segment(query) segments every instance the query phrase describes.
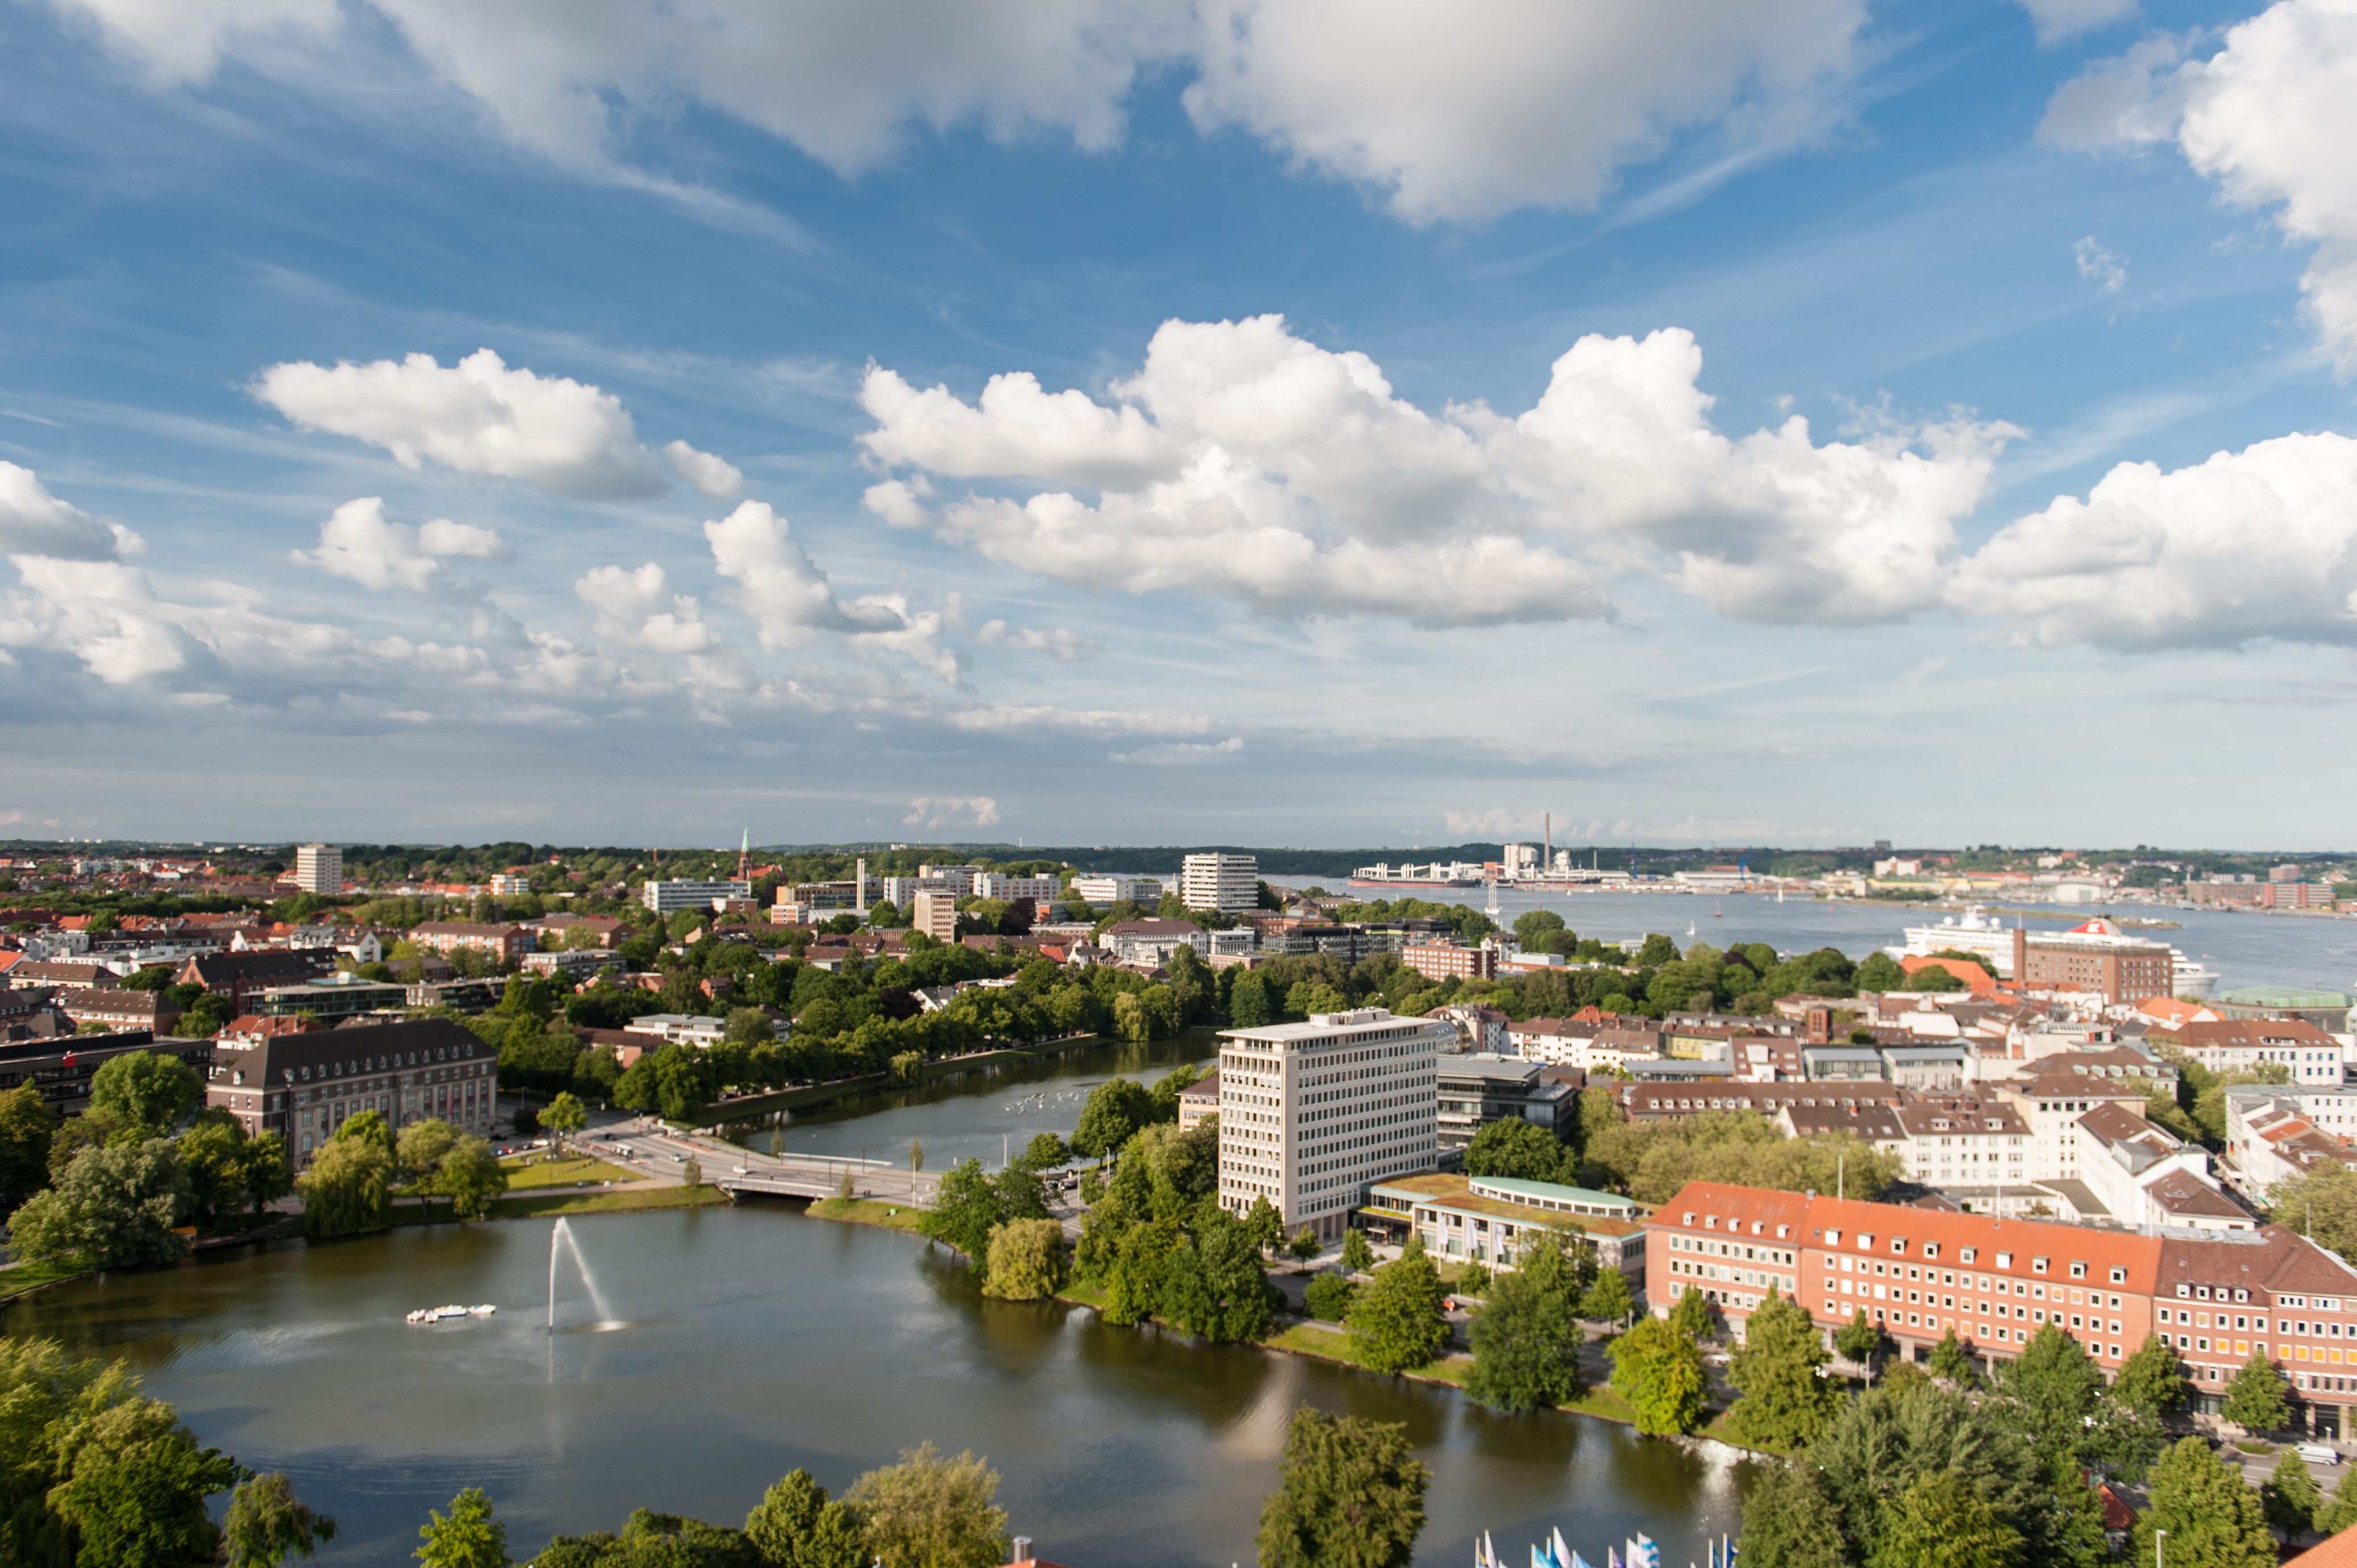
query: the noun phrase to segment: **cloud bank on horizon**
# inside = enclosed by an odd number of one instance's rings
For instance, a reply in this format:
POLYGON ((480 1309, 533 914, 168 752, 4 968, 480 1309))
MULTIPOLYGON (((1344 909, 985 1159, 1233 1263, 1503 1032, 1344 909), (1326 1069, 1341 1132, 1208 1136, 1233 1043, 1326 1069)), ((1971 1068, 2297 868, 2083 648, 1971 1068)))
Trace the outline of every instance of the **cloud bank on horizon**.
MULTIPOLYGON (((2357 633, 2357 462, 2345 379, 2357 364, 2357 11, 2344 0, 2287 0, 2175 33, 2144 31, 2134 0, 2023 0, 1973 22, 2051 85, 2001 156, 2049 191, 2032 306, 1998 300, 1992 345, 2068 317, 2083 338, 2041 370, 1931 347, 1981 308, 1969 278, 1903 273, 1812 316, 1795 256, 1858 255, 1886 236, 1829 215, 1769 222, 1754 192, 1844 188, 1868 145, 1912 134, 1882 108, 1928 91, 1894 62, 1924 16, 1858 0, 1590 7, 1494 0, 1458 7, 1157 0, 838 7, 735 0, 468 7, 439 0, 51 0, 61 65, 13 67, 56 98, 126 76, 211 178, 266 208, 274 181, 227 124, 321 124, 383 195, 387 249, 463 210, 510 254, 489 268, 433 239, 397 263, 262 224, 221 289, 275 304, 210 323, 170 379, 123 365, 95 387, 16 378, 0 433, 0 655, 20 671, 19 726, 157 725, 233 743, 294 714, 355 746, 414 747, 488 725, 572 770, 619 725, 744 796, 788 771, 828 830, 1021 826, 1030 811, 1105 823, 1236 821, 1243 780, 1348 795, 1347 821, 1499 825, 1530 813, 1466 808, 1499 773, 1555 780, 1567 820, 1825 822, 1824 768, 1864 737, 1815 688, 1872 664, 1921 673, 1869 700, 1986 715, 2104 699, 2158 715, 2189 684, 2222 701, 2263 668, 2269 693, 2337 702, 2357 633), (1187 279, 1082 217, 1184 177, 1199 203, 1283 186, 1318 210, 1184 230, 1187 279), (1692 775, 1704 711, 1738 751, 1777 811, 1729 812, 1692 775), (1575 669, 1589 731, 1532 732, 1515 684, 1575 669), (1267 241, 1318 247, 1348 230, 1329 276, 1259 281, 1267 241), (964 186, 1018 177, 1039 213, 948 215, 964 186), (2218 226, 2205 248, 2136 217, 2190 179, 2177 222, 2218 226), (927 228, 963 257, 957 275, 912 270, 927 228)), ((1911 199, 1965 166, 1934 138, 1905 147, 1911 199)), ((1995 115, 1999 81, 1974 79, 1942 102, 1995 115)), ((1928 212, 1926 243, 1965 234, 1955 213, 1928 212)), ((106 147, 62 117, 41 134, 106 147)))

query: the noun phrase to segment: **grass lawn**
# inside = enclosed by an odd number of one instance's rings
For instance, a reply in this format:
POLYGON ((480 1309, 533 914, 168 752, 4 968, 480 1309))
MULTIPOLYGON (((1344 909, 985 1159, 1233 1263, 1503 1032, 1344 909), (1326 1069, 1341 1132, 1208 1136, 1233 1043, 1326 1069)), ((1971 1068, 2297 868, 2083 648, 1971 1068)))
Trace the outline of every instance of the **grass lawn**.
MULTIPOLYGON (((1347 1336, 1306 1325, 1295 1325, 1264 1342, 1271 1348, 1315 1356, 1353 1366, 1364 1365, 1353 1352, 1347 1336)), ((1472 1366, 1469 1356, 1453 1355, 1400 1374, 1414 1379, 1441 1382, 1462 1388, 1472 1366)))
POLYGON ((1101 1310, 1105 1306, 1108 1293, 1102 1287, 1074 1279, 1056 1294, 1060 1299, 1074 1302, 1101 1310))
POLYGON ((1790 1454, 1791 1450, 1733 1435, 1727 1429, 1729 1411, 1723 1411, 1708 1421, 1698 1434, 1733 1445, 1762 1453, 1781 1455, 1790 1454))
POLYGON ((78 1262, 23 1262, 0 1270, 0 1302, 52 1284, 93 1272, 89 1264, 78 1262))
POLYGON ((506 1172, 510 1191, 561 1187, 569 1187, 581 1181, 597 1182, 606 1181, 632 1182, 645 1179, 642 1175, 625 1167, 584 1155, 568 1155, 557 1160, 535 1155, 537 1163, 526 1165, 520 1156, 500 1162, 506 1172))
POLYGON ((1587 1393, 1577 1401, 1559 1408, 1631 1425, 1635 1425, 1635 1412, 1624 1400, 1607 1385, 1594 1385, 1587 1393))
POLYGON ((693 1208, 726 1204, 731 1201, 725 1191, 708 1185, 697 1187, 673 1187, 530 1192, 503 1197, 493 1203, 490 1219, 511 1219, 693 1208))
POLYGON ((807 1212, 811 1217, 847 1223, 861 1224, 918 1233, 924 1211, 904 1204, 894 1204, 865 1199, 825 1198, 813 1202, 807 1212))

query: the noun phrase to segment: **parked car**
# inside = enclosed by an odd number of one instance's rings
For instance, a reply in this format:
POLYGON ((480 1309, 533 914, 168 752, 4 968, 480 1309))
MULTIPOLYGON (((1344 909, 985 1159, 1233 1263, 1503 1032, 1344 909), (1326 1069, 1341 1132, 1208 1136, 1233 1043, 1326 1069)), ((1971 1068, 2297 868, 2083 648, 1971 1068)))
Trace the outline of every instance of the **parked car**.
POLYGON ((2302 1461, 2310 1464, 2335 1466, 2341 1462, 2342 1456, 2336 1449, 2321 1444, 2302 1444, 2298 1446, 2296 1451, 2302 1461))

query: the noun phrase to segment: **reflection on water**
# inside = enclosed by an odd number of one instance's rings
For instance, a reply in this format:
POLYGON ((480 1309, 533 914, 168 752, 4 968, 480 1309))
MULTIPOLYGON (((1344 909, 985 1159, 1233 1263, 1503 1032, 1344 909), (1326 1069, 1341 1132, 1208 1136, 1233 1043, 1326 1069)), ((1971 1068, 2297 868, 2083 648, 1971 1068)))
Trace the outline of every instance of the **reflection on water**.
POLYGON ((1030 1138, 1042 1132, 1065 1136, 1074 1129, 1089 1090, 1114 1076, 1150 1080, 1184 1063, 1205 1067, 1216 1057, 1216 1038, 1209 1030, 1192 1030, 1171 1039, 1146 1044, 1105 1046, 980 1070, 912 1090, 893 1090, 840 1101, 790 1118, 782 1127, 740 1126, 735 1135, 763 1152, 901 1161, 913 1139, 923 1142, 927 1169, 939 1170, 972 1156, 996 1169, 1003 1152, 1019 1153, 1030 1138))
POLYGON ((556 1334, 544 1322, 549 1227, 537 1221, 432 1228, 324 1244, 285 1243, 48 1291, 12 1309, 5 1328, 125 1359, 204 1436, 253 1466, 288 1470, 306 1497, 347 1527, 321 1564, 408 1564, 425 1513, 469 1484, 491 1491, 519 1558, 556 1531, 616 1527, 636 1505, 735 1522, 781 1473, 802 1465, 833 1488, 924 1440, 986 1455, 1003 1476, 1001 1499, 1042 1554, 1086 1568, 1217 1568, 1251 1560, 1260 1498, 1272 1487, 1287 1418, 1298 1403, 1403 1423, 1435 1476, 1420 1562, 1456 1565, 1484 1528, 1509 1552, 1555 1526, 1587 1554, 1641 1529, 1664 1542, 1664 1561, 1701 1560, 1703 1539, 1735 1526, 1740 1475, 1727 1451, 1638 1441, 1622 1428, 1559 1415, 1497 1416, 1442 1391, 1250 1348, 1202 1347, 1160 1332, 1107 1328, 1086 1310, 984 1299, 963 1264, 909 1236, 811 1221, 784 1203, 712 1210, 597 1217, 574 1229, 613 1311, 603 1317, 560 1295, 556 1334), (443 1327, 401 1321, 417 1301, 496 1302, 500 1314, 443 1327))

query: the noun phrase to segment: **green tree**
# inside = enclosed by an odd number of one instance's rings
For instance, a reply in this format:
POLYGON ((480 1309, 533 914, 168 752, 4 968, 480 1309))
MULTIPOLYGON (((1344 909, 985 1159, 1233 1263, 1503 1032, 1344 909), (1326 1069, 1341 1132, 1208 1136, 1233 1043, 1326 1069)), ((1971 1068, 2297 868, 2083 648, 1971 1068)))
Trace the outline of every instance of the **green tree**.
POLYGON ((1841 1402, 1840 1390, 1818 1375, 1825 1357, 1808 1313, 1787 1297, 1771 1294, 1749 1316, 1742 1343, 1732 1357, 1727 1379, 1742 1394, 1727 1412, 1728 1431, 1744 1442, 1786 1451, 1799 1448, 1814 1440, 1841 1402))
POLYGON ((149 1568, 213 1561, 221 1535, 209 1516, 205 1498, 233 1486, 241 1475, 233 1458, 200 1445, 167 1403, 134 1396, 75 1424, 63 1442, 59 1467, 63 1480, 49 1492, 48 1502, 80 1537, 75 1568, 149 1568))
POLYGON ((1243 1218, 1243 1224, 1255 1247, 1265 1252, 1272 1252, 1282 1243, 1283 1238, 1281 1219, 1265 1195, 1258 1195, 1243 1218))
POLYGON ((1469 1332, 1474 1361, 1466 1387, 1472 1398, 1499 1410, 1516 1411, 1569 1402, 1580 1393, 1582 1383, 1578 1357, 1585 1337, 1577 1319, 1577 1277, 1557 1237, 1534 1238, 1522 1251, 1519 1269, 1500 1273, 1491 1283, 1485 1305, 1472 1321, 1469 1332))
POLYGON ((395 1163, 398 1174, 414 1183, 430 1183, 460 1135, 455 1125, 438 1118, 424 1118, 402 1128, 395 1144, 395 1163))
POLYGON ((1970 1349, 1951 1326, 1933 1348, 1929 1364, 1932 1374, 1961 1387, 1970 1386, 1975 1380, 1975 1368, 1970 1349))
POLYGON ((1256 972, 1246 970, 1237 973, 1229 1000, 1230 1021, 1235 1028, 1263 1027, 1275 1021, 1274 1015, 1265 980, 1256 972))
POLYGON ((970 1451, 944 1459, 929 1441, 916 1449, 903 1451, 899 1464, 862 1474, 844 1500, 862 1521, 865 1550, 886 1568, 996 1568, 1006 1561, 1007 1515, 993 1502, 999 1477, 970 1451))
POLYGON ((913 1138, 907 1155, 909 1169, 912 1175, 921 1171, 926 1158, 925 1152, 920 1139, 913 1138))
POLYGON ((2281 1449, 2268 1480, 2260 1488, 2264 1513, 2269 1523, 2293 1538, 2310 1529, 2324 1505, 2322 1493, 2295 1445, 2281 1449))
POLYGON ((1868 1380, 1872 1380, 1874 1360, 1884 1348, 1886 1337, 1881 1327, 1871 1319, 1864 1308, 1858 1308, 1849 1322, 1835 1332, 1834 1348, 1842 1358, 1866 1369, 1868 1380))
POLYGON ((745 1522, 744 1534, 761 1557, 763 1568, 866 1568, 859 1521, 844 1502, 829 1500, 827 1492, 805 1471, 798 1468, 771 1486, 745 1522))
POLYGON ((1054 1170, 1065 1165, 1072 1157, 1071 1150, 1063 1139, 1052 1133, 1043 1133, 1034 1135, 1017 1159, 1026 1169, 1037 1172, 1054 1170))
POLYGON ((587 1122, 587 1111, 582 1101, 567 1090, 557 1094, 539 1112, 540 1125, 553 1134, 555 1150, 561 1155, 565 1138, 580 1132, 587 1122))
POLYGON ((1412 1456, 1405 1425, 1334 1416, 1306 1406, 1296 1409, 1289 1424, 1278 1489, 1265 1498, 1256 1540, 1258 1568, 1407 1568, 1425 1521, 1424 1499, 1431 1478, 1428 1468, 1412 1456))
POLYGON ((391 1191, 394 1172, 393 1159, 382 1138, 381 1119, 372 1129, 362 1124, 373 1112, 350 1119, 319 1149, 311 1165, 295 1183, 304 1201, 303 1224, 307 1236, 328 1236, 361 1233, 386 1229, 391 1225, 391 1191))
POLYGON ((1355 1299, 1347 1325, 1351 1353, 1362 1364, 1378 1372, 1395 1373, 1426 1363, 1450 1336, 1437 1267, 1419 1246, 1411 1246, 1400 1258, 1373 1271, 1372 1281, 1355 1299))
POLYGON ((1699 1344, 1670 1319, 1648 1316, 1640 1318, 1630 1330, 1612 1342, 1608 1350, 1614 1366, 1612 1386, 1631 1407, 1638 1432, 1657 1436, 1694 1432, 1700 1423, 1705 1388, 1705 1369, 1699 1344))
POLYGON ((2344 1473, 2330 1499, 2320 1507, 2314 1520, 2314 1528, 2321 1534, 2330 1537, 2357 1524, 2357 1467, 2353 1467, 2344 1473))
POLYGON ((0 1215, 11 1212, 47 1184, 48 1154, 59 1119, 43 1098, 37 1084, 29 1080, 0 1095, 0 1215))
POLYGON ((487 1219, 495 1201, 507 1191, 508 1176, 488 1142, 472 1133, 460 1135, 441 1162, 433 1182, 433 1191, 451 1200, 455 1216, 461 1219, 487 1219))
POLYGON ((2279 1431, 2291 1418, 2283 1379, 2271 1363, 2263 1346, 2255 1348, 2243 1368, 2238 1370, 2231 1381, 2221 1412, 2224 1418, 2255 1432, 2279 1431))
POLYGON ((1115 1077, 1099 1085, 1089 1094, 1070 1143, 1073 1152, 1085 1158, 1101 1158, 1127 1144, 1137 1130, 1155 1120, 1151 1092, 1134 1081, 1115 1077))
POLYGON ((2173 1347, 2158 1333, 2149 1333, 2136 1351, 2123 1363, 2113 1384, 2110 1397, 2124 1406, 2157 1419, 2179 1408, 2190 1392, 2184 1368, 2173 1347))
POLYGON ((2024 1537, 1998 1516, 1989 1502, 1954 1472, 1941 1471, 1919 1476, 1895 1500, 1873 1561, 1875 1568, 2012 1568, 2023 1559, 2024 1537))
POLYGON ((985 1294, 1013 1300, 1031 1300, 1053 1294, 1065 1283, 1067 1255, 1060 1222, 1049 1219, 1008 1220, 989 1232, 985 1294))
POLYGON ((1812 1468, 1798 1461, 1770 1466, 1756 1480, 1743 1501, 1738 1557, 1746 1568, 1846 1568, 1839 1517, 1812 1468))
POLYGON ((203 1076, 177 1058, 150 1050, 121 1055, 100 1066, 90 1083, 90 1108, 108 1113, 119 1125, 134 1130, 144 1139, 173 1134, 204 1100, 203 1076))
POLYGON ((1286 1251, 1297 1261, 1306 1262, 1316 1257, 1322 1249, 1312 1227, 1304 1224, 1297 1232, 1287 1246, 1286 1251))
POLYGON ((1343 1324, 1358 1288, 1348 1279, 1333 1273, 1319 1273, 1311 1279, 1305 1291, 1306 1305, 1310 1316, 1320 1321, 1338 1324, 1343 1324))
POLYGON ((173 1230, 185 1218, 191 1201, 188 1176, 174 1143, 160 1137, 141 1142, 85 1148, 54 1187, 38 1194, 11 1218, 11 1249, 23 1257, 48 1261, 83 1256, 99 1268, 114 1269, 172 1262, 188 1254, 188 1242, 173 1230))
POLYGON ((2226 1468, 2201 1438, 2187 1437, 2166 1451, 2154 1467, 2148 1485, 2148 1504, 2134 1526, 2132 1552, 2135 1562, 2153 1562, 2156 1531, 2167 1531, 2167 1568, 2274 1568, 2277 1555, 2259 1495, 2235 1474, 2226 1468))
POLYGON ((1580 1303, 1580 1316, 1590 1321, 1618 1324, 1625 1320, 1635 1308, 1634 1299, 1624 1274, 1615 1266, 1600 1269, 1593 1284, 1586 1292, 1580 1303))
POLYGON ((229 1568, 274 1568, 290 1555, 307 1558, 313 1556, 318 1544, 333 1541, 339 1530, 336 1520, 315 1512, 297 1498, 291 1483, 282 1472, 256 1475, 236 1487, 221 1527, 229 1568))
POLYGON ((2073 1337, 2054 1324, 2038 1327, 2018 1357, 2003 1370, 1999 1391, 2016 1407, 2018 1426, 2033 1441, 2044 1463, 2052 1464, 2075 1454, 2104 1384, 2103 1373, 2073 1337))
POLYGON ((1711 1333, 1716 1315, 1712 1305, 1698 1288, 1688 1284, 1673 1306, 1668 1317, 1671 1326, 1698 1342, 1711 1333))
POLYGON ((1214 1207, 1200 1217, 1192 1235, 1183 1237, 1169 1257, 1163 1290, 1161 1316, 1177 1329, 1214 1342, 1255 1340, 1266 1332, 1269 1320, 1268 1287, 1257 1247, 1244 1223, 1214 1207))
POLYGON ((920 1221, 925 1235, 956 1248, 974 1260, 986 1260, 991 1230, 1004 1220, 996 1190, 977 1158, 969 1158, 952 1166, 942 1177, 937 1188, 934 1207, 920 1221))
POLYGON ((1346 1272, 1351 1273, 1364 1273, 1372 1267, 1375 1260, 1373 1251, 1364 1233, 1354 1227, 1346 1231, 1340 1256, 1341 1264, 1346 1272))
POLYGON ((453 1498, 448 1516, 429 1509, 429 1522, 418 1530, 423 1542, 414 1554, 425 1568, 509 1568, 505 1526, 494 1520, 491 1502, 482 1489, 469 1487, 453 1498))
POLYGON ((1471 1176, 1571 1183, 1577 1175, 1577 1161, 1568 1149, 1552 1133, 1519 1117, 1505 1117, 1482 1124, 1466 1149, 1464 1169, 1471 1176))

